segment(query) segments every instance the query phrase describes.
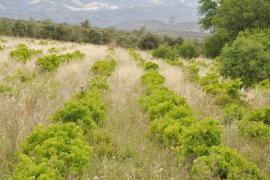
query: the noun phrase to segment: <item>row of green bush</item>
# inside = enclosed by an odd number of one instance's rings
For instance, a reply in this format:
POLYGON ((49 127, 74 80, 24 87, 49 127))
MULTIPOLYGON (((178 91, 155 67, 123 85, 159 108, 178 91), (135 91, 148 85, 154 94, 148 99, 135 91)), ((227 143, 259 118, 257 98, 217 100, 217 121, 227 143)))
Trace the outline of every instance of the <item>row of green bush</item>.
MULTIPOLYGON (((237 122, 240 131, 242 135, 253 138, 260 139, 265 139, 269 138, 270 131, 269 124, 261 120, 265 116, 263 112, 267 110, 262 110, 248 111, 248 108, 245 102, 241 100, 241 92, 242 82, 240 79, 228 80, 221 80, 219 73, 213 71, 209 71, 205 76, 201 78, 198 73, 199 73, 199 69, 195 61, 189 66, 180 65, 186 72, 188 76, 189 80, 198 83, 203 89, 205 93, 214 97, 215 99, 215 104, 223 107, 223 121, 225 125, 229 125, 235 122, 237 122), (253 120, 256 119, 250 120, 250 115, 255 113, 257 116, 257 120, 253 120)), ((265 81, 259 84, 257 88, 263 89, 267 88, 269 82, 265 80, 265 81)), ((270 118, 269 116, 264 118, 270 118)))
POLYGON ((88 88, 74 96, 72 100, 66 103, 63 108, 58 111, 52 116, 51 120, 53 124, 46 127, 40 126, 34 130, 21 146, 20 151, 20 159, 13 177, 13 179, 69 179, 80 178, 83 172, 89 163, 91 155, 96 152, 99 155, 107 155, 107 153, 113 153, 114 149, 108 134, 104 131, 98 128, 105 120, 106 115, 105 106, 102 97, 103 87, 99 85, 105 83, 103 78, 100 82, 98 77, 108 78, 114 70, 116 65, 115 60, 107 60, 105 61, 98 61, 92 66, 95 82, 96 83, 91 82, 88 88))
POLYGON ((50 72, 55 70, 59 67, 61 63, 67 63, 69 62, 82 60, 84 58, 84 54, 77 50, 78 51, 74 51, 74 52, 61 55, 58 55, 54 54, 42 57, 40 57, 37 61, 37 63, 43 70, 48 71, 50 72))
POLYGON ((145 88, 145 95, 140 100, 143 108, 147 113, 151 121, 149 135, 152 139, 168 146, 175 150, 178 157, 183 160, 188 160, 192 162, 192 176, 196 179, 218 178, 223 179, 234 179, 240 177, 246 179, 266 179, 266 177, 253 163, 249 162, 243 157, 235 151, 226 147, 220 146, 221 140, 221 133, 220 125, 218 121, 206 118, 200 121, 196 120, 191 110, 187 104, 185 99, 176 95, 164 85, 165 78, 156 71, 148 71, 145 75, 141 77, 141 81, 145 88))
POLYGON ((35 56, 42 54, 42 50, 34 50, 30 49, 24 44, 19 44, 16 49, 16 50, 10 52, 10 56, 15 59, 24 63, 25 63, 35 56))

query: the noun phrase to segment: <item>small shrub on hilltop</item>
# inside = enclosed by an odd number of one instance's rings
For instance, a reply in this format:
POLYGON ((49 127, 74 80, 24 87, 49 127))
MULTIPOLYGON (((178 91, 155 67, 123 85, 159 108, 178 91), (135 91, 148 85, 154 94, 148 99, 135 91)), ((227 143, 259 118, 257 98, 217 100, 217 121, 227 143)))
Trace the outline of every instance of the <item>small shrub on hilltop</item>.
POLYGON ((211 179, 215 177, 219 179, 226 179, 230 180, 241 179, 250 179, 265 180, 268 178, 258 168, 255 164, 247 161, 242 155, 238 154, 235 150, 225 147, 214 146, 210 150, 209 155, 203 156, 196 159, 193 164, 192 169, 193 178, 198 180, 211 179))
POLYGON ((111 76, 112 73, 116 67, 116 61, 114 60, 107 60, 103 61, 99 61, 95 62, 91 69, 94 74, 96 75, 107 76, 111 76))
POLYGON ((164 45, 160 45, 158 48, 158 49, 153 50, 152 53, 153 57, 165 59, 173 60, 177 59, 177 53, 176 49, 170 46, 166 45, 162 44, 164 45))
POLYGON ((151 62, 148 62, 144 63, 144 70, 148 71, 151 70, 157 71, 159 68, 159 66, 155 63, 151 62))
POLYGON ((270 29, 266 30, 261 30, 247 31, 240 33, 236 40, 229 46, 226 46, 223 50, 221 55, 222 63, 222 69, 221 71, 222 75, 233 78, 241 78, 245 86, 251 86, 263 80, 270 78, 270 29))
POLYGON ((32 133, 21 146, 21 159, 18 164, 17 168, 14 175, 14 179, 51 179, 49 178, 58 179, 65 179, 66 177, 71 175, 76 176, 81 174, 89 162, 91 152, 88 146, 85 142, 80 128, 73 123, 65 123, 67 124, 55 125, 51 125, 46 128, 40 126, 32 132, 32 133))
POLYGON ((240 130, 241 133, 245 136, 252 138, 262 139, 262 140, 266 139, 270 139, 270 108, 266 108, 264 109, 254 110, 252 111, 248 114, 239 122, 238 126, 240 130))
POLYGON ((19 61, 24 62, 24 63, 31 59, 33 57, 37 55, 42 53, 42 51, 40 50, 32 50, 28 48, 25 44, 19 44, 16 50, 10 52, 10 56, 15 59, 19 61))
POLYGON ((189 159, 189 158, 193 159, 197 157, 205 155, 209 153, 209 148, 213 146, 219 145, 221 142, 221 129, 220 129, 218 121, 209 119, 206 119, 195 123, 190 126, 181 134, 179 142, 180 141, 181 142, 179 147, 178 148, 179 152, 185 159, 189 159))

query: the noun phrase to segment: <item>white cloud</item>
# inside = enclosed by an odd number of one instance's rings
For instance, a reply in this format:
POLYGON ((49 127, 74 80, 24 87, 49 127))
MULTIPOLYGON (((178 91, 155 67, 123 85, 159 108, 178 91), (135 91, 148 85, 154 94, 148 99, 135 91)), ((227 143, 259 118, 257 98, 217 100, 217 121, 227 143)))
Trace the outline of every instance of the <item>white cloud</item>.
POLYGON ((43 1, 50 3, 51 4, 56 5, 58 4, 51 0, 29 0, 29 4, 32 5, 37 4, 43 1))
POLYGON ((0 8, 1 10, 5 10, 6 8, 1 4, 0 3, 0 8))
POLYGON ((77 6, 66 5, 68 4, 64 4, 62 5, 69 9, 73 11, 93 11, 101 9, 106 9, 115 10, 120 8, 117 6, 111 5, 107 3, 95 2, 97 1, 85 4, 78 0, 72 0, 72 2, 77 6))
POLYGON ((163 4, 163 1, 161 0, 149 0, 150 3, 156 4, 160 5, 158 4, 163 4))

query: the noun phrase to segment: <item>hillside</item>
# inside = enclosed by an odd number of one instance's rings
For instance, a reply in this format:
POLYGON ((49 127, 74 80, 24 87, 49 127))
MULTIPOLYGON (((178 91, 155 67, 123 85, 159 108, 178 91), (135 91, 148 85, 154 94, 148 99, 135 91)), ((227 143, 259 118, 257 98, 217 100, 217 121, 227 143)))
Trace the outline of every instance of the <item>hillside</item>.
POLYGON ((52 19, 54 21, 60 23, 78 24, 86 19, 90 20, 91 25, 99 27, 109 27, 113 26, 122 29, 126 29, 126 25, 137 28, 138 26, 138 22, 140 22, 152 31, 159 31, 166 32, 168 29, 169 16, 174 16, 175 18, 174 24, 176 25, 175 31, 181 35, 181 32, 195 32, 198 34, 203 34, 203 31, 198 28, 198 19, 196 5, 197 7, 197 0, 181 1, 174 0, 168 1, 151 1, 147 0, 133 1, 125 1, 117 0, 109 1, 103 0, 99 1, 83 0, 85 1, 73 0, 26 0, 28 1, 16 0, 10 1, 0 0, 0 16, 15 19, 28 19, 32 18, 38 20, 52 19), (150 21, 157 21, 161 27, 156 27, 147 23, 150 21), (194 25, 188 27, 183 24, 177 24, 179 23, 190 23, 194 25))
MULTIPOLYGON (((1 125, 0 130, 0 179, 7 179, 12 176, 18 179, 29 177, 55 179, 60 177, 65 179, 181 179, 200 178, 202 172, 214 173, 204 175, 212 178, 224 176, 212 170, 218 168, 225 171, 230 175, 249 177, 253 179, 268 179, 270 175, 269 156, 270 152, 269 139, 255 140, 238 132, 246 131, 238 123, 243 117, 238 109, 229 111, 237 114, 224 114, 225 107, 220 104, 219 93, 240 92, 239 96, 233 97, 234 103, 244 102, 247 112, 270 106, 269 89, 262 91, 255 87, 250 89, 242 89, 237 84, 238 80, 227 80, 221 81, 222 77, 211 77, 214 81, 208 81, 207 76, 219 68, 218 62, 200 57, 189 61, 181 58, 172 61, 154 58, 149 52, 93 45, 85 43, 76 43, 1 36, 0 41, 0 121, 1 125), (203 168, 209 168, 205 162, 221 162, 229 165, 225 167, 217 163, 211 164, 211 171, 202 171, 203 168), (216 92, 214 87, 224 87, 222 92, 219 88, 216 92)), ((228 94, 224 94, 228 99, 233 98, 228 94)))

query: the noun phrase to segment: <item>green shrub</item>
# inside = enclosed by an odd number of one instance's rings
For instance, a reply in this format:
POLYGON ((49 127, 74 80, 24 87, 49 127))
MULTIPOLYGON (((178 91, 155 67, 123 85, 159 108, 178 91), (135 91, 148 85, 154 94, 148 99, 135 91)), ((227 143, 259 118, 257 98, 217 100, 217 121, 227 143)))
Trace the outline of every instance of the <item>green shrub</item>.
POLYGON ((187 78, 189 81, 197 83, 198 82, 200 78, 199 73, 199 69, 200 71, 199 67, 198 67, 194 64, 191 65, 187 67, 186 66, 185 72, 187 76, 187 78))
POLYGON ((239 104, 231 104, 227 106, 223 111, 223 121, 225 125, 229 125, 233 123, 234 121, 238 121, 242 119, 246 110, 246 109, 243 105, 239 104))
POLYGON ((104 124, 106 117, 106 113, 105 104, 102 98, 102 94, 97 90, 93 89, 92 90, 82 95, 81 96, 79 100, 80 100, 81 104, 89 108, 90 114, 89 116, 100 126, 104 124))
POLYGON ((112 142, 111 136, 108 131, 100 129, 94 129, 88 137, 89 145, 90 143, 92 147, 93 145, 93 154, 97 155, 99 157, 105 156, 107 157, 111 157, 116 155, 117 153, 117 145, 112 142))
POLYGON ((173 60, 177 59, 177 53, 176 49, 173 48, 173 47, 166 45, 160 45, 158 48, 158 49, 153 50, 152 53, 153 57, 157 58, 168 59, 173 60))
POLYGON ((59 56, 55 55, 48 55, 50 56, 45 56, 38 59, 37 64, 43 69, 50 72, 56 70, 60 65, 62 61, 62 60, 59 56))
POLYGON ((31 73, 25 70, 17 70, 15 74, 10 76, 5 77, 4 80, 9 81, 7 82, 15 81, 19 81, 23 83, 28 82, 29 82, 35 78, 36 76, 37 75, 33 72, 34 73, 31 73))
POLYGON ((60 110, 55 113, 52 118, 53 120, 53 122, 60 122, 64 123, 71 122, 75 123, 80 126, 85 133, 89 132, 89 131, 95 127, 95 124, 93 120, 90 115, 91 114, 89 109, 84 103, 82 100, 75 100, 65 103, 64 107, 60 110))
POLYGON ((37 44, 42 45, 48 45, 48 41, 44 40, 42 40, 37 44))
POLYGON ((258 84, 254 87, 260 90, 261 91, 269 90, 270 88, 270 83, 269 79, 265 79, 267 80, 264 80, 258 83, 258 84))
POLYGON ((115 69, 116 67, 116 62, 113 60, 105 60, 103 61, 99 61, 95 62, 91 69, 94 74, 96 75, 107 76, 111 76, 111 75, 115 69))
POLYGON ((48 48, 48 53, 53 54, 60 52, 58 51, 60 50, 54 47, 53 47, 49 49, 48 48))
POLYGON ((195 45, 192 41, 186 41, 179 47, 178 51, 179 55, 184 58, 187 59, 195 58, 199 56, 199 52, 195 45))
POLYGON ((164 84, 165 80, 166 79, 157 72, 155 71, 150 71, 148 72, 144 75, 141 78, 141 82, 148 87, 156 86, 164 84))
POLYGON ((2 51, 6 48, 4 46, 0 46, 0 51, 2 51))
POLYGON ((254 110, 252 111, 248 114, 239 122, 238 126, 240 130, 241 133, 245 136, 247 136, 251 138, 255 138, 264 140, 265 139, 269 139, 270 137, 270 108, 266 108, 264 109, 254 110))
POLYGON ((152 120, 163 117, 171 110, 171 108, 175 107, 173 106, 175 105, 170 102, 163 102, 161 103, 160 103, 155 106, 153 106, 149 107, 148 112, 150 121, 154 121, 152 120))
POLYGON ((48 178, 65 179, 68 175, 79 176, 83 171, 88 164, 90 158, 91 152, 88 146, 84 140, 81 130, 73 123, 65 123, 67 124, 55 125, 51 125, 46 128, 40 126, 32 132, 32 133, 25 141, 21 146, 21 157, 14 175, 14 179, 44 179, 48 178))
POLYGON ((83 54, 79 51, 74 51, 73 53, 69 53, 61 55, 56 55, 54 54, 42 57, 41 57, 37 60, 37 64, 43 69, 50 72, 55 70, 59 67, 61 63, 66 62, 76 61, 81 60, 84 58, 84 54, 83 54))
POLYGON ((222 75, 233 78, 241 78, 245 86, 250 86, 259 82, 266 79, 270 79, 270 29, 266 30, 247 31, 240 33, 236 40, 229 46, 226 46, 223 50, 221 55, 222 65, 222 69, 221 71, 222 75))
POLYGON ((157 119, 152 122, 150 126, 150 130, 148 134, 151 139, 164 144, 168 146, 175 146, 179 145, 179 137, 181 134, 183 130, 184 126, 182 126, 180 122, 175 120, 171 118, 163 118, 161 119, 157 119))
POLYGON ((204 86, 214 84, 218 84, 219 82, 219 74, 215 72, 210 72, 206 74, 207 75, 200 79, 200 82, 199 82, 201 86, 204 86))
POLYGON ((203 89, 206 94, 214 95, 215 97, 215 104, 223 106, 225 106, 231 103, 236 102, 241 102, 241 87, 242 83, 239 78, 235 80, 230 80, 223 82, 206 85, 205 85, 203 89))
POLYGON ((159 68, 159 66, 155 63, 151 62, 148 62, 144 63, 144 70, 148 71, 151 70, 157 71, 159 68))
POLYGON ((244 157, 236 152, 236 151, 226 147, 215 146, 211 148, 209 155, 200 157, 194 161, 192 169, 193 178, 198 180, 211 179, 215 177, 218 179, 226 179, 230 180, 241 179, 249 179, 266 180, 267 178, 265 174, 259 170, 259 169, 256 165, 252 163, 247 161, 244 157))
POLYGON ((105 76, 96 75, 98 76, 94 76, 91 80, 90 87, 94 89, 97 88, 97 89, 101 89, 108 90, 109 89, 109 85, 107 81, 107 77, 105 76))
POLYGON ((166 60, 166 64, 167 63, 171 65, 180 67, 184 67, 184 63, 178 59, 179 60, 166 60))
POLYGON ((186 125, 190 125, 193 120, 193 114, 191 110, 187 105, 188 104, 184 104, 182 105, 174 106, 170 109, 166 115, 171 118, 176 119, 180 119, 178 120, 182 119, 187 118, 190 120, 188 121, 183 121, 185 122, 186 125), (187 124, 186 124, 187 122, 189 123, 187 124))
POLYGON ((0 84, 0 94, 3 93, 9 93, 13 91, 13 88, 9 86, 0 84))
POLYGON ((78 51, 74 51, 74 52, 61 55, 59 57, 61 60, 61 62, 66 62, 79 61, 83 59, 84 58, 84 54, 77 50, 78 51))
POLYGON ((161 86, 158 88, 151 89, 151 94, 148 95, 141 98, 140 102, 145 110, 147 110, 151 107, 156 106, 161 103, 164 102, 169 102, 177 106, 186 105, 186 101, 183 97, 179 97, 175 95, 173 91, 170 90, 164 86, 161 86))
POLYGON ((209 148, 213 146, 218 145, 221 143, 221 129, 220 129, 218 121, 209 119, 204 119, 204 120, 197 122, 193 124, 181 134, 180 139, 181 144, 178 148, 181 155, 186 159, 191 158, 191 159, 208 154, 209 148))
POLYGON ((33 50, 29 49, 26 45, 22 44, 19 44, 16 50, 10 52, 10 56, 13 58, 17 60, 25 63, 32 58, 37 55, 41 54, 43 52, 40 50, 33 50))

